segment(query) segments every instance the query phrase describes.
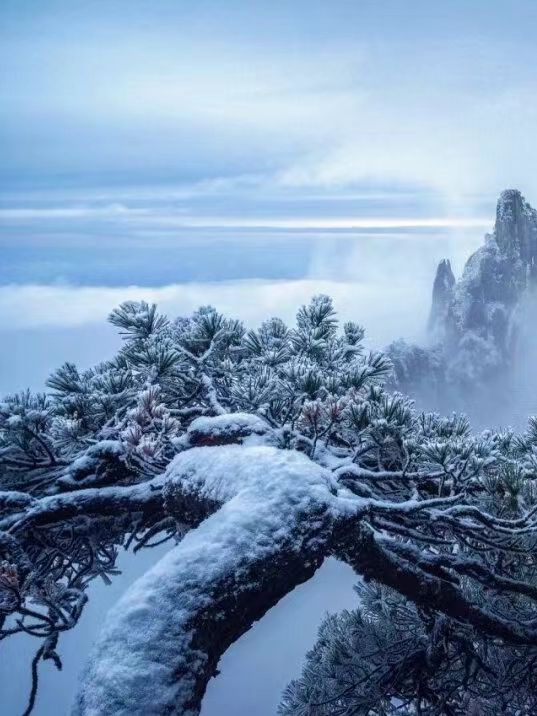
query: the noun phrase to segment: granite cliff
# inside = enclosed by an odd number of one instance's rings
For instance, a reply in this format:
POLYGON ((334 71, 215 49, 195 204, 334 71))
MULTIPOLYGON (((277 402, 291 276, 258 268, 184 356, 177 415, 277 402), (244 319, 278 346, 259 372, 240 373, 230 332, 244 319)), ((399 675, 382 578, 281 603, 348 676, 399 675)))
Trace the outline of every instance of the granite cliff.
POLYGON ((408 392, 440 409, 471 409, 472 401, 483 400, 493 390, 496 396, 507 393, 515 359, 519 355, 521 334, 528 314, 525 309, 537 284, 537 211, 531 207, 518 190, 511 189, 503 192, 498 200, 494 232, 486 235, 484 243, 467 261, 461 277, 456 281, 448 259, 440 261, 433 284, 432 303, 428 326, 429 345, 421 347, 398 341, 388 348, 394 363, 397 387, 408 392))

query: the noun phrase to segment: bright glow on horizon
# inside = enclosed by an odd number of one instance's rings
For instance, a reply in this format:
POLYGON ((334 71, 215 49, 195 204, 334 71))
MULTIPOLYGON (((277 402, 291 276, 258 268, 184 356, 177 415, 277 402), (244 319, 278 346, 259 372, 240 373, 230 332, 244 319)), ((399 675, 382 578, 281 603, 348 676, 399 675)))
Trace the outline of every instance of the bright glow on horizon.
POLYGON ((308 230, 382 229, 425 228, 491 228, 490 218, 454 217, 402 217, 398 218, 380 217, 265 217, 244 218, 240 217, 199 217, 184 215, 182 211, 171 213, 157 209, 139 208, 131 208, 121 205, 114 205, 94 207, 20 208, 0 209, 0 220, 18 222, 36 220, 111 219, 130 221, 154 222, 158 225, 203 228, 232 228, 308 230))

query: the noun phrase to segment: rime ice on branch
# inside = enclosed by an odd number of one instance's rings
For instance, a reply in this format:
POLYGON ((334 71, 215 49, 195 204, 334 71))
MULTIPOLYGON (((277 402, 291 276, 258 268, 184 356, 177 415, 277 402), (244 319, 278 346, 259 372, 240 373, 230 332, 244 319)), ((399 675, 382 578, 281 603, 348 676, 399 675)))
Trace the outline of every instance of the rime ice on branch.
MULTIPOLYGON (((149 544, 164 537, 183 541, 129 590, 110 614, 85 671, 74 711, 79 714, 198 713, 207 682, 225 649, 295 585, 309 578, 325 557, 335 554, 385 595, 385 643, 401 634, 406 614, 417 639, 377 669, 378 681, 366 670, 345 697, 364 699, 388 713, 394 698, 426 713, 466 713, 469 695, 487 715, 504 699, 502 672, 487 657, 501 648, 504 667, 517 671, 519 704, 531 708, 531 665, 537 657, 536 508, 537 428, 532 421, 526 434, 496 433, 472 434, 466 418, 417 412, 407 398, 382 388, 392 366, 384 355, 364 352, 362 328, 350 322, 339 329, 331 301, 322 295, 300 310, 293 329, 273 318, 254 332, 208 308, 172 323, 147 304, 125 304, 112 314, 112 321, 122 329, 126 343, 115 359, 83 373, 67 363, 50 378, 51 395, 8 397, 1 407, 0 557, 7 564, 0 590, 5 618, 48 642, 38 658, 54 658, 58 635, 77 622, 89 578, 113 572, 116 544, 149 544), (450 688, 442 689, 433 679, 443 669, 450 688), (453 686, 453 670, 458 663, 460 680, 453 686), (364 695, 361 684, 377 684, 364 695)), ((327 715, 339 696, 328 688, 330 664, 338 668, 338 629, 325 629, 324 645, 335 657, 309 660, 307 677, 285 696, 284 713, 308 713, 321 699, 311 684, 324 688, 327 715)), ((357 665, 374 635, 370 629, 351 661, 357 665)))

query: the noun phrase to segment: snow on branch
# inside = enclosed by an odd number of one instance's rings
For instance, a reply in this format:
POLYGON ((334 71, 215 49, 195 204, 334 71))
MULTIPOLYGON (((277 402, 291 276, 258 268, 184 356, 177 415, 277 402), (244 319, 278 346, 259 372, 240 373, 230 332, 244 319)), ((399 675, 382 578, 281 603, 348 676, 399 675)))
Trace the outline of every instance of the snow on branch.
MULTIPOLYGON (((79 714, 198 713, 205 687, 225 649, 295 585, 310 577, 328 554, 346 560, 362 578, 395 596, 400 609, 413 614, 426 651, 454 663, 451 652, 436 649, 433 634, 446 624, 453 648, 474 653, 479 642, 481 662, 500 644, 507 649, 524 649, 536 662, 537 496, 537 434, 533 422, 522 436, 508 431, 473 434, 465 417, 417 412, 411 400, 382 386, 393 367, 383 354, 368 354, 362 346, 363 330, 352 322, 340 328, 330 299, 322 295, 300 310, 294 328, 272 318, 253 331, 207 307, 173 322, 145 303, 129 302, 112 313, 111 322, 122 330, 123 346, 113 359, 83 372, 67 362, 49 378, 49 395, 18 394, 0 402, 0 639, 24 629, 54 645, 60 632, 77 624, 89 579, 113 577, 118 545, 140 547, 183 537, 182 541, 129 591, 109 616, 85 674, 77 704, 79 714), (16 627, 3 627, 4 620, 18 619, 16 627)), ((403 657, 401 674, 411 668, 403 657)), ((56 651, 45 648, 38 660, 56 651)))
POLYGON ((178 456, 169 468, 167 490, 196 495, 200 500, 224 505, 200 525, 131 588, 111 612, 89 660, 74 712, 80 714, 129 714, 198 713, 205 688, 224 650, 293 587, 310 577, 323 560, 337 509, 335 484, 330 474, 299 453, 264 446, 254 447, 227 446, 195 448, 178 456))

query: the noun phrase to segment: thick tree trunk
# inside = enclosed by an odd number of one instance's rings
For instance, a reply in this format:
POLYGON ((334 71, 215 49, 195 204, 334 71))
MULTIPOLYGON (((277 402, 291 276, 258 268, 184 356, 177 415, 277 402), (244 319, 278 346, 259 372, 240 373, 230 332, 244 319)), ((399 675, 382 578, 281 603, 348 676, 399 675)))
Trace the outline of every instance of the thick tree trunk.
POLYGON ((89 661, 73 712, 80 716, 103 714, 110 716, 178 714, 198 715, 206 686, 225 650, 294 587, 310 578, 323 561, 334 526, 333 499, 329 474, 300 454, 268 448, 232 448, 197 448, 178 457, 167 499, 172 502, 176 488, 184 509, 189 500, 199 505, 216 504, 233 491, 235 495, 194 530, 126 593, 110 614, 89 661))
POLYGON ((453 510, 453 497, 393 503, 356 497, 338 486, 332 474, 300 453, 266 446, 228 446, 190 448, 176 457, 159 483, 164 507, 179 520, 200 525, 187 534, 182 542, 133 585, 110 613, 88 663, 74 709, 75 716, 159 716, 165 714, 197 716, 206 687, 224 651, 295 586, 311 577, 327 555, 333 554, 349 563, 357 573, 397 590, 413 602, 513 644, 531 644, 537 642, 537 623, 509 619, 469 600, 457 582, 460 571, 507 592, 530 594, 518 582, 494 581, 494 574, 462 565, 458 556, 452 566, 417 551, 415 559, 409 548, 372 529, 373 515, 408 517, 426 509, 437 511, 443 506, 453 510))

